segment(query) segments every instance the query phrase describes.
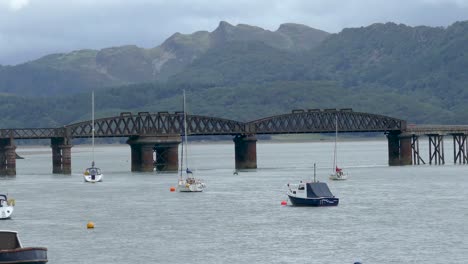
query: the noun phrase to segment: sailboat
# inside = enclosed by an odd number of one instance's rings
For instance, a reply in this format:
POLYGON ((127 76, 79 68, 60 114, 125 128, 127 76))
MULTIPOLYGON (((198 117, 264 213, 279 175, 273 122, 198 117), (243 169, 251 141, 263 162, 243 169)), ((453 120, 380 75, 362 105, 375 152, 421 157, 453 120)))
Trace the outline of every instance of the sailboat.
POLYGON ((329 177, 330 180, 345 180, 347 179, 347 175, 344 173, 342 169, 337 166, 337 149, 338 129, 338 117, 336 114, 335 119, 335 135, 334 154, 333 163, 332 172, 329 177))
POLYGON ((202 192, 206 186, 203 180, 195 178, 192 172, 188 166, 188 152, 187 129, 187 119, 186 108, 185 93, 185 89, 183 92, 183 118, 184 132, 184 136, 181 149, 181 166, 177 189, 180 192, 202 192), (184 168, 184 157, 185 159, 185 171, 184 168), (184 151, 184 146, 185 148, 185 154, 184 151))
POLYGON ((92 182, 90 183, 101 182, 103 179, 103 175, 100 168, 95 167, 94 142, 95 125, 94 122, 94 90, 92 93, 92 160, 91 167, 86 169, 83 176, 85 182, 92 182))
POLYGON ((3 194, 0 194, 0 219, 9 219, 14 211, 15 201, 14 199, 8 199, 7 195, 3 194))
POLYGON ((339 198, 338 198, 333 195, 325 182, 320 182, 316 180, 316 166, 314 163, 314 180, 309 182, 304 182, 302 181, 298 184, 287 184, 287 194, 289 199, 294 206, 337 206, 339 202, 339 198))

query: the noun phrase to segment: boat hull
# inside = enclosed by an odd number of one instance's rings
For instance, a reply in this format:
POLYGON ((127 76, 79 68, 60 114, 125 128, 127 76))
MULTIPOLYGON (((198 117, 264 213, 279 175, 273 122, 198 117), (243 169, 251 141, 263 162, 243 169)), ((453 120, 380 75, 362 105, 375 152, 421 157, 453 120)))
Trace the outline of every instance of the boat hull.
POLYGON ((9 219, 10 219, 12 214, 14 210, 14 207, 12 206, 3 206, 1 207, 0 208, 0 220, 9 219))
POLYGON ((179 192, 202 192, 204 188, 204 184, 202 183, 199 183, 195 184, 179 184, 177 188, 179 192))
POLYGON ((102 182, 103 178, 103 174, 98 174, 100 175, 84 175, 83 178, 84 176, 84 181, 87 182, 95 183, 96 182, 102 182))
POLYGON ((295 197, 288 194, 288 196, 293 206, 312 206, 316 207, 325 206, 337 206, 339 202, 339 198, 332 197, 332 198, 321 197, 317 198, 305 198, 295 197))
POLYGON ((20 248, 14 249, 0 250, 0 263, 3 264, 40 264, 47 263, 47 248, 37 247, 32 247, 28 248, 20 248))
POLYGON ((329 178, 331 180, 339 181, 342 180, 347 180, 347 176, 346 175, 340 176, 334 175, 330 175, 329 178))

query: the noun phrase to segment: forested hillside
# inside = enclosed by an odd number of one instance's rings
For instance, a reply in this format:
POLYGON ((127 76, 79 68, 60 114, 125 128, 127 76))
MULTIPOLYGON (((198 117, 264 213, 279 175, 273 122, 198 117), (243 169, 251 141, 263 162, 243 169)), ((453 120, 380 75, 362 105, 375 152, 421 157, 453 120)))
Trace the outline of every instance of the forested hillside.
POLYGON ((176 33, 157 48, 143 49, 133 46, 104 49, 99 51, 85 50, 64 54, 50 55, 22 65, 0 67, 0 87, 1 127, 42 127, 59 126, 90 118, 90 89, 96 90, 98 116, 118 115, 122 111, 173 111, 181 109, 181 91, 186 88, 191 112, 240 120, 249 120, 286 112, 298 108, 352 108, 356 111, 378 113, 405 119, 412 123, 466 124, 468 86, 468 22, 458 22, 446 28, 412 27, 392 23, 376 24, 366 27, 345 29, 338 34, 331 34, 301 25, 285 24, 274 32, 247 25, 233 26, 222 21, 214 32, 201 31, 188 35, 176 33))

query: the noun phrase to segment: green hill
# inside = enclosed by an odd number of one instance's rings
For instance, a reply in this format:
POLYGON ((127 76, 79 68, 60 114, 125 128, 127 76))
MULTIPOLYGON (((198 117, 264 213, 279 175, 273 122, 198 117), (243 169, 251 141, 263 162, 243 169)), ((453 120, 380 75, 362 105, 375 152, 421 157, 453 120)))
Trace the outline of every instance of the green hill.
POLYGON ((176 33, 159 46, 152 49, 142 49, 135 46, 128 46, 104 49, 99 51, 83 50, 65 54, 55 54, 21 65, 0 67, 0 104, 2 127, 37 127, 58 126, 89 118, 89 89, 96 89, 98 116, 116 115, 123 111, 180 111, 181 90, 186 89, 189 95, 189 104, 194 113, 243 120, 249 120, 286 112, 298 108, 352 108, 356 111, 378 113, 405 119, 412 123, 466 124, 468 86, 468 22, 458 22, 446 28, 412 27, 392 23, 376 24, 366 27, 346 29, 334 35, 298 24, 283 24, 275 32, 248 25, 233 26, 222 21, 214 32, 201 31, 187 35, 176 33))
POLYGON ((99 50, 80 50, 64 54, 52 54, 36 60, 15 66, 0 66, 0 92, 36 96, 46 96, 75 93, 114 86, 155 81, 164 81, 178 73, 182 72, 196 60, 205 57, 205 53, 212 51, 211 53, 221 50, 226 46, 230 46, 232 42, 240 42, 244 44, 260 42, 272 49, 291 52, 296 52, 313 48, 330 34, 303 25, 291 24, 281 25, 277 31, 269 31, 256 27, 245 25, 232 26, 226 22, 221 22, 216 30, 211 32, 202 31, 187 35, 176 33, 159 46, 149 49, 145 49, 130 45, 99 50))

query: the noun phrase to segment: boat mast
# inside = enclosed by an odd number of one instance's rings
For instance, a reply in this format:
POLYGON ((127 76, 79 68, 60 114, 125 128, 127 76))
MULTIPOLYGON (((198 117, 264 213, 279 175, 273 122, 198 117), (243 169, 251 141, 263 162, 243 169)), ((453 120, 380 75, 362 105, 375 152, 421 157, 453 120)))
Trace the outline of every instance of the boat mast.
POLYGON ((183 104, 184 122, 184 142, 186 150, 185 157, 185 163, 187 170, 188 168, 188 148, 187 131, 187 122, 186 105, 185 90, 183 90, 183 104))
POLYGON ((316 163, 314 163, 314 181, 312 182, 316 182, 316 163))
POLYGON ((338 116, 336 113, 335 118, 335 137, 334 150, 333 167, 332 169, 333 173, 336 173, 337 159, 337 145, 338 127, 338 116))
POLYGON ((94 146, 94 136, 95 130, 94 117, 95 119, 94 112, 94 91, 92 91, 92 167, 96 166, 95 165, 95 161, 94 146))

